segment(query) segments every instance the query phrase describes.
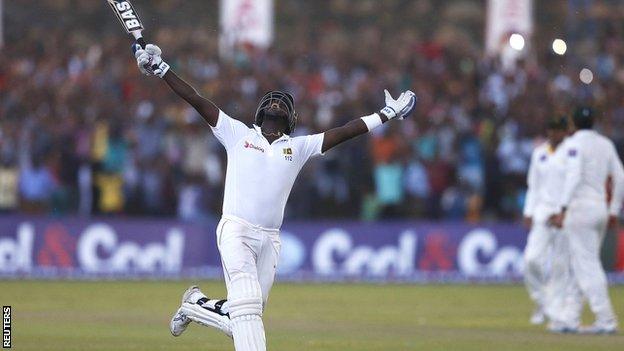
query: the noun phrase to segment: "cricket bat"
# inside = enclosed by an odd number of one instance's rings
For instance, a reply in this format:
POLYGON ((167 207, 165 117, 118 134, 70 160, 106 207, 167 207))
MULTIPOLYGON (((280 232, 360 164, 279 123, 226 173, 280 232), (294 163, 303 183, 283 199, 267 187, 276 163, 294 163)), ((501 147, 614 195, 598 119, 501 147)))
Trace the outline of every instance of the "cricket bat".
POLYGON ((112 10, 122 25, 125 31, 135 39, 135 43, 133 46, 133 52, 146 47, 146 43, 142 34, 144 27, 140 18, 130 1, 126 0, 107 0, 112 10))

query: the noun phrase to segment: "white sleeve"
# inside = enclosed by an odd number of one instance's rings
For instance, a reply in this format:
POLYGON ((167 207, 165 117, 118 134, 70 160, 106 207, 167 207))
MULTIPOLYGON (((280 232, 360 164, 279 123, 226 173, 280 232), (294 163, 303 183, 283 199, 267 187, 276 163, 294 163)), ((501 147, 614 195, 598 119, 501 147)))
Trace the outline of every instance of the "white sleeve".
POLYGON ((304 136, 294 138, 298 140, 298 151, 300 154, 300 158, 302 161, 304 163, 311 158, 316 156, 323 155, 322 151, 322 147, 324 138, 324 133, 317 134, 304 136))
POLYGON ((610 174, 612 181, 612 194, 609 206, 609 214, 615 216, 619 216, 622 206, 624 195, 624 168, 615 148, 611 142, 611 153, 612 155, 610 159, 610 174))
POLYGON ((536 149, 532 155, 528 173, 527 178, 527 190, 523 214, 526 217, 531 217, 534 215, 534 211, 537 200, 537 190, 538 186, 539 178, 537 174, 537 167, 536 163, 538 162, 538 149, 536 149))
POLYGON ((562 207, 567 207, 572 199, 573 195, 581 181, 582 163, 582 154, 577 143, 570 142, 566 147, 565 171, 565 176, 563 190, 560 205, 562 207))
POLYGON ((216 126, 210 126, 215 136, 227 150, 234 145, 249 132, 249 128, 243 123, 237 120, 232 118, 220 110, 216 126))

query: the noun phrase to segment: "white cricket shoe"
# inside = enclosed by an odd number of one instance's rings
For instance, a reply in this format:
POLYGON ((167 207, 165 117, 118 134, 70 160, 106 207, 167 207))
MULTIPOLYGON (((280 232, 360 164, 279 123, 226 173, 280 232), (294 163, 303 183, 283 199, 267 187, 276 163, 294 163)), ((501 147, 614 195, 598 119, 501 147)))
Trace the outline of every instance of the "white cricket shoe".
MULTIPOLYGON (((170 331, 172 335, 176 337, 181 335, 186 329, 191 322, 191 320, 182 312, 182 308, 180 307, 173 316, 170 322, 170 331)), ((191 297, 196 293, 201 293, 198 286, 191 286, 183 293, 181 304, 188 303, 194 304, 197 301, 191 301, 191 297)))
POLYGON ((531 316, 530 320, 530 324, 535 325, 540 325, 544 323, 545 321, 545 314, 541 306, 537 306, 531 316))
POLYGON ((603 334, 617 334, 617 321, 613 320, 605 323, 600 322, 596 322, 590 326, 583 326, 579 328, 579 333, 584 334, 594 334, 598 335, 603 334))
POLYGON ((547 330, 552 333, 563 334, 574 334, 578 333, 578 328, 561 322, 552 321, 547 325, 547 330))

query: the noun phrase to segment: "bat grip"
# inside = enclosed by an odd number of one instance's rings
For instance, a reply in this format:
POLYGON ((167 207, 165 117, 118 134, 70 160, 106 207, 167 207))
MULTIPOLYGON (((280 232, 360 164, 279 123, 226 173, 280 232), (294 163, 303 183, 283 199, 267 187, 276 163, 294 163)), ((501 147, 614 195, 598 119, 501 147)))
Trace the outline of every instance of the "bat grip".
POLYGON ((134 44, 132 44, 132 54, 134 55, 138 51, 145 48, 148 45, 146 44, 145 43, 145 39, 142 38, 144 37, 138 37, 134 42, 134 44))
POLYGON ((132 51, 134 55, 138 50, 147 48, 146 47, 146 42, 142 35, 140 31, 135 31, 137 32, 131 32, 135 39, 135 42, 132 46, 132 51))
POLYGON ((139 45, 140 45, 141 48, 145 49, 146 47, 146 43, 143 37, 140 37, 136 39, 136 43, 139 45))

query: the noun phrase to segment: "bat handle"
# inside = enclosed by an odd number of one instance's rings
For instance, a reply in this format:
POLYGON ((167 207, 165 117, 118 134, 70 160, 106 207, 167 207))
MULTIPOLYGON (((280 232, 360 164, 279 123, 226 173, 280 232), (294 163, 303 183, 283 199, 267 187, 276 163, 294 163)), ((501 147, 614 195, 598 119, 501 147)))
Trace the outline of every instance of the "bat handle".
POLYGON ((140 32, 133 32, 132 34, 135 38, 135 42, 132 46, 132 51, 134 55, 138 50, 147 48, 146 47, 146 43, 140 32))
POLYGON ((140 37, 136 39, 136 43, 141 46, 141 48, 145 49, 146 45, 145 39, 142 37, 140 37))

